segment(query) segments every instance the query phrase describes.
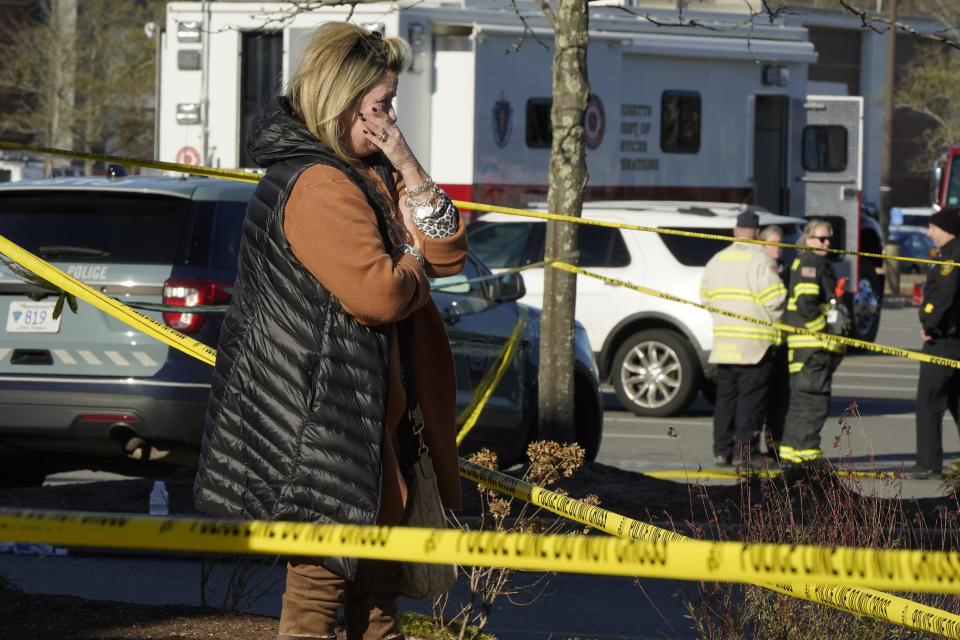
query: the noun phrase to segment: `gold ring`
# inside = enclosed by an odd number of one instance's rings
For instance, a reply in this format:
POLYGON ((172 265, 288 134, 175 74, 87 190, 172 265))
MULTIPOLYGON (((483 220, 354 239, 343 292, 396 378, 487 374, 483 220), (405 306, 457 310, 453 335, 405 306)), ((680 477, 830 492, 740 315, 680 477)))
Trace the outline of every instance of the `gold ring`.
POLYGON ((386 141, 388 137, 388 132, 385 130, 375 138, 381 143, 386 141))

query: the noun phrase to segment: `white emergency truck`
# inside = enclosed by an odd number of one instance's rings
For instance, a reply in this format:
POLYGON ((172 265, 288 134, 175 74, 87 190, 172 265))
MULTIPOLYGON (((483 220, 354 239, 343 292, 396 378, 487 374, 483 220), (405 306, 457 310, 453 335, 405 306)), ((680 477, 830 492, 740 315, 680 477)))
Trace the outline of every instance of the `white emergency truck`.
MULTIPOLYGON (((254 168, 245 148, 251 122, 264 102, 288 81, 314 27, 325 20, 347 20, 409 41, 415 54, 412 69, 401 75, 396 108, 406 138, 429 172, 455 199, 515 206, 546 198, 550 147, 552 33, 537 3, 521 1, 516 6, 533 32, 524 38, 524 25, 508 0, 477 0, 373 3, 296 13, 292 4, 234 1, 170 2, 158 45, 157 159, 225 168, 254 168)), ((689 200, 752 203, 781 214, 830 218, 836 232, 836 247, 879 252, 882 246, 878 225, 861 228, 861 210, 862 97, 807 96, 807 68, 817 55, 805 29, 769 23, 737 24, 729 16, 685 13, 705 27, 669 25, 675 14, 665 12, 651 20, 615 6, 591 6, 588 70, 592 93, 585 117, 588 177, 587 200, 689 200)), ((849 259, 837 266, 854 295, 857 335, 872 338, 877 328, 882 284, 871 263, 849 259)))

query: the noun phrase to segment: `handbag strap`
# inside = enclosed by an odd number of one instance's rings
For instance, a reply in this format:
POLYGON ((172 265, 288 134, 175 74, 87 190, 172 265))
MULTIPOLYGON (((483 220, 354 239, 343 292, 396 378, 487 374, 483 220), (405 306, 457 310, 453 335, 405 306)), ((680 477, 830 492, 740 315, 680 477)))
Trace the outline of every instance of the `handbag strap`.
POLYGON ((407 317, 397 323, 397 329, 400 357, 400 371, 402 383, 404 388, 407 402, 407 415, 413 431, 419 442, 418 456, 430 453, 423 436, 424 421, 422 412, 419 405, 414 372, 411 347, 411 319, 407 317))

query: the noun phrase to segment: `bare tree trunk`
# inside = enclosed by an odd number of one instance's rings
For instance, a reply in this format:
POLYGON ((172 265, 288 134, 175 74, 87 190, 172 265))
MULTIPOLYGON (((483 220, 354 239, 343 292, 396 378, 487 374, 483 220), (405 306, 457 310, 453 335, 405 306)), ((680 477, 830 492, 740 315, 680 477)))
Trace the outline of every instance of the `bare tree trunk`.
MULTIPOLYGON (((58 35, 55 52, 51 57, 51 72, 56 80, 52 83, 50 99, 51 105, 51 115, 48 142, 50 146, 57 148, 72 149, 72 136, 70 132, 70 115, 74 105, 75 93, 75 72, 74 45, 76 33, 77 11, 77 0, 53 0, 49 17, 58 35)), ((46 154, 44 161, 44 169, 45 177, 52 177, 53 157, 46 154)))
MULTIPOLYGON (((548 204, 551 212, 572 216, 580 216, 587 177, 585 156, 583 119, 590 93, 586 63, 588 36, 588 8, 586 0, 558 0, 556 15, 551 16, 555 34, 555 50, 553 64, 552 143, 550 165, 548 204)), ((539 438, 567 442, 575 441, 574 388, 574 323, 576 296, 576 275, 555 269, 545 268, 539 384, 539 438)), ((570 255, 577 250, 577 237, 574 223, 559 223, 551 221, 548 225, 545 258, 556 258, 570 255)))

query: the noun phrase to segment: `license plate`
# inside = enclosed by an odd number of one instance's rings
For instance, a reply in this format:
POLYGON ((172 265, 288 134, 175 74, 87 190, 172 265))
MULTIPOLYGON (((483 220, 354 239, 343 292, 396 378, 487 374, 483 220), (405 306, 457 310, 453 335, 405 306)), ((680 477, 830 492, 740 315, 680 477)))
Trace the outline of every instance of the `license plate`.
POLYGON ((60 321, 62 316, 54 320, 53 315, 55 302, 19 302, 15 301, 10 303, 6 327, 6 332, 27 333, 57 333, 60 328, 60 321))

